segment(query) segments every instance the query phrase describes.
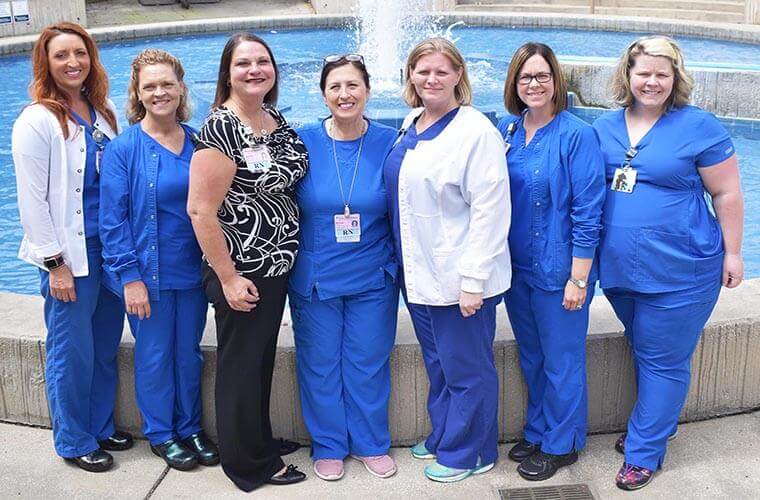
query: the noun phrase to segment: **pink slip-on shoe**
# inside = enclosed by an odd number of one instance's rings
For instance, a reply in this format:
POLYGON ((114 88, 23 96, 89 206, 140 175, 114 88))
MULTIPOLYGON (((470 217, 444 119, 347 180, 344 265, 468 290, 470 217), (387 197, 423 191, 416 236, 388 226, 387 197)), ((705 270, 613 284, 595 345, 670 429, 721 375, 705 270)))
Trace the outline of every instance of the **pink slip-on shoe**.
POLYGON ((352 457, 362 462, 367 470, 373 475, 380 478, 387 478, 393 476, 397 471, 397 469, 394 461, 387 453, 386 455, 376 456, 367 456, 363 457, 352 455, 352 457))
POLYGON ((316 475, 320 478, 327 481, 335 481, 340 479, 343 477, 344 473, 343 461, 338 459, 319 459, 314 461, 313 468, 316 475))

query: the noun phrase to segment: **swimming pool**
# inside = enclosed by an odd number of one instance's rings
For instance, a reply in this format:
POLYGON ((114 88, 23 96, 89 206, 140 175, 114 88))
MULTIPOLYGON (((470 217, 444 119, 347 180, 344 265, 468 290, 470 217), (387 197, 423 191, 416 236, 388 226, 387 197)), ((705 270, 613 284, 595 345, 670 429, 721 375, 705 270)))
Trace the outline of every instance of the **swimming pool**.
MULTIPOLYGON (((475 95, 475 105, 485 110, 503 113, 502 88, 508 59, 516 48, 526 41, 536 40, 551 44, 563 61, 578 60, 612 60, 639 34, 566 30, 487 28, 456 27, 450 32, 467 58, 475 95)), ((36 269, 15 258, 22 233, 19 223, 10 142, 12 122, 28 100, 26 89, 31 73, 28 55, 0 58, 6 79, 0 90, 0 189, 0 290, 24 293, 38 293, 39 279, 36 269)), ((281 70, 280 105, 291 122, 306 123, 326 114, 317 82, 322 60, 326 54, 357 51, 356 35, 350 30, 323 29, 260 32, 271 45, 281 70)), ((214 92, 219 56, 228 35, 215 34, 135 40, 101 45, 101 56, 111 79, 111 95, 120 113, 124 108, 131 59, 138 51, 148 47, 159 47, 171 52, 183 61, 196 112, 191 124, 198 126, 204 117, 214 92)), ((744 251, 748 277, 760 277, 760 197, 756 194, 760 189, 760 120, 724 120, 733 135, 741 163, 744 190, 747 195, 744 251)), ((690 65, 725 66, 760 70, 757 45, 677 37, 690 65)), ((392 110, 400 116, 406 114, 396 87, 374 90, 367 114, 381 116, 392 110)), ((383 76, 385 80, 395 81, 398 75, 372 75, 374 81, 383 76)), ((589 113, 579 109, 576 113, 587 118, 589 113)), ((121 112, 120 124, 127 125, 121 112)))

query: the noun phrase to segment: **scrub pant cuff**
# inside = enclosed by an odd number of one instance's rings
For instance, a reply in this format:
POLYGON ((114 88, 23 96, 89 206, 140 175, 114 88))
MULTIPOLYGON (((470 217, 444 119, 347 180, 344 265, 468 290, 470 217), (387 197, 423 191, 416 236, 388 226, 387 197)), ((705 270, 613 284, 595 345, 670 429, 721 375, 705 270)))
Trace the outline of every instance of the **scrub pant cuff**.
MULTIPOLYGON (((466 461, 461 459, 457 459, 452 457, 437 455, 436 460, 437 463, 446 467, 460 469, 472 469, 476 467, 477 461, 477 456, 475 461, 466 461)), ((487 456, 486 458, 481 457, 481 462, 485 464, 494 462, 496 460, 489 460, 487 456)))
POLYGON ((656 471, 662 468, 662 465, 664 461, 664 456, 658 460, 654 459, 647 459, 634 457, 630 457, 626 452, 625 457, 625 462, 631 465, 633 465, 646 468, 653 471, 656 471))
POLYGON ((358 450, 351 450, 350 454, 355 456, 362 457, 380 456, 389 454, 390 446, 383 448, 366 449, 358 450))
POLYGON ((94 447, 88 448, 82 448, 78 450, 74 450, 68 449, 65 451, 56 449, 56 453, 62 458, 67 459, 80 457, 86 455, 95 451, 101 447, 96 443, 95 443, 94 447))
POLYGON ((149 442, 152 446, 156 446, 170 440, 175 438, 175 435, 172 433, 162 433, 160 434, 153 434, 150 436, 146 436, 149 442))
POLYGON ((97 441, 104 441, 113 436, 116 431, 115 427, 111 426, 108 430, 101 435, 96 437, 97 441))
POLYGON ((348 457, 348 453, 343 454, 326 450, 324 450, 318 453, 312 451, 311 459, 314 461, 323 459, 332 460, 343 460, 348 457))
POLYGON ((203 430, 201 426, 199 425, 198 424, 197 428, 194 428, 189 431, 185 434, 183 435, 179 435, 178 433, 178 437, 180 440, 184 440, 193 435, 202 431, 203 430))
POLYGON ((541 445, 542 443, 542 436, 538 434, 524 430, 523 435, 523 439, 524 439, 530 443, 536 445, 541 445))

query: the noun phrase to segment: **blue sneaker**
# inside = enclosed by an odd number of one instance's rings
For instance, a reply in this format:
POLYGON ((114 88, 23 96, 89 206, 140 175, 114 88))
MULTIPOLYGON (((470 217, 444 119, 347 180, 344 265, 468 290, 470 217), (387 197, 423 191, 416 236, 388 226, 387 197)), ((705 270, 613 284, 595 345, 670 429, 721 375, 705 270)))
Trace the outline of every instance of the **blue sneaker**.
POLYGON ((424 440, 410 448, 411 453, 414 458, 419 459, 434 459, 435 455, 430 452, 425 446, 425 442, 424 440))
POLYGON ((459 481, 471 475, 476 475, 485 473, 489 471, 494 467, 495 463, 485 464, 481 464, 479 458, 476 467, 472 469, 460 469, 444 466, 436 462, 426 467, 424 471, 427 478, 437 482, 449 483, 459 481))

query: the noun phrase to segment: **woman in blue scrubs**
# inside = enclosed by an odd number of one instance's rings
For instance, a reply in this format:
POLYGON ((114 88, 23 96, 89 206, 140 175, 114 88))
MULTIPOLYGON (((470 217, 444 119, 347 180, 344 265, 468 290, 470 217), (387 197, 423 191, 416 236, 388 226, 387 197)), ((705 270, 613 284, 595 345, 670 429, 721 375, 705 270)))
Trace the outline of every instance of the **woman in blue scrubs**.
POLYGON ((179 60, 162 50, 146 49, 133 60, 128 93, 128 118, 132 126, 109 145, 104 155, 101 184, 101 203, 109 208, 99 213, 107 286, 124 299, 135 344, 135 386, 138 405, 143 416, 143 430, 153 452, 163 458, 170 467, 188 471, 198 464, 215 465, 219 460, 217 448, 203 432, 201 426, 201 380, 203 361, 200 346, 208 305, 201 284, 201 253, 186 211, 190 161, 194 148, 194 130, 181 123, 189 118, 188 91, 183 81, 184 71, 179 60))
POLYGON ((504 90, 505 105, 511 114, 500 122, 498 127, 508 145, 507 156, 513 214, 509 237, 513 276, 511 289, 504 295, 508 314, 518 346, 520 363, 528 392, 528 405, 523 438, 509 451, 509 457, 519 463, 518 473, 527 480, 545 480, 554 475, 560 467, 574 463, 585 444, 587 428, 587 404, 585 343, 596 273, 593 263, 599 240, 601 211, 604 199, 604 168, 595 132, 588 124, 566 111, 567 87, 556 56, 547 45, 528 42, 517 50, 511 60, 504 90))
POLYGON ((714 116, 688 103, 694 80, 686 73, 680 48, 669 38, 657 36, 638 39, 626 49, 613 76, 613 97, 622 109, 604 115, 594 122, 604 157, 608 187, 603 214, 603 230, 599 249, 601 286, 623 325, 633 353, 638 393, 626 430, 615 445, 626 456, 616 478, 617 486, 628 491, 646 486, 663 463, 668 438, 674 434, 690 383, 690 361, 701 332, 716 303, 721 285, 734 289, 743 279, 741 248, 743 225, 743 205, 737 161, 730 135, 714 116))
POLYGON ((491 470, 497 458, 498 381, 493 354, 496 306, 510 283, 511 269, 507 244, 510 204, 504 145, 500 135, 487 118, 469 105, 472 97, 464 60, 451 41, 435 37, 419 43, 408 56, 404 100, 415 109, 405 118, 398 140, 384 164, 384 180, 388 196, 396 254, 403 268, 402 289, 421 349, 430 383, 427 405, 433 432, 410 450, 415 458, 437 460, 425 468, 426 477, 437 482, 452 482, 491 470))
POLYGON ((45 378, 55 449, 58 455, 91 472, 101 472, 110 469, 114 459, 107 451, 125 450, 132 446, 132 435, 114 430, 113 414, 117 385, 117 352, 123 328, 123 307, 117 297, 102 286, 101 245, 98 235, 99 189, 99 171, 102 149, 118 132, 113 104, 108 99, 108 78, 100 62, 95 42, 81 26, 71 23, 60 23, 44 28, 33 49, 32 58, 34 78, 29 88, 33 102, 23 110, 13 127, 12 150, 16 173, 19 213, 25 233, 18 257, 40 268, 40 289, 45 302, 44 313, 47 330, 45 378))
POLYGON ((394 259, 382 172, 383 162, 397 135, 396 130, 364 118, 363 114, 370 90, 369 77, 361 55, 349 54, 326 57, 319 82, 324 100, 331 114, 329 118, 297 131, 309 152, 309 169, 296 190, 301 226, 299 253, 289 279, 289 295, 295 337, 298 375, 303 416, 312 439, 312 456, 316 475, 325 480, 338 480, 344 475, 343 462, 348 455, 360 460, 371 474, 385 479, 396 473, 395 463, 389 455, 388 405, 390 394, 390 356, 395 337, 398 303, 398 289, 395 280, 397 266, 394 259))

